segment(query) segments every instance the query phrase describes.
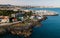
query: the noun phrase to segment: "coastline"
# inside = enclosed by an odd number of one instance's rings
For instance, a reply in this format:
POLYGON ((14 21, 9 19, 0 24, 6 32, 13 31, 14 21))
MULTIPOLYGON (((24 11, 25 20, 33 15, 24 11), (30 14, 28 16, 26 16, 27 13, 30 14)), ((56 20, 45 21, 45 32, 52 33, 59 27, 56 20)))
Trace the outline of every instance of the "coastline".
MULTIPOLYGON (((1 32, 0 33, 4 34, 9 33, 15 35, 21 35, 25 37, 29 37, 31 34, 33 30, 31 29, 34 28, 36 25, 38 25, 32 22, 32 25, 26 26, 20 26, 19 28, 19 24, 18 22, 17 27, 15 23, 15 25, 11 25, 14 26, 15 26, 15 28, 12 27, 11 29, 11 26, 10 26, 6 26, 5 28, 5 26, 1 27, 5 29, 1 30, 1 32), (25 27, 29 27, 27 28, 25 30, 25 27), (22 28, 21 29, 21 27, 22 27, 22 28), (5 31, 4 32, 4 30, 5 30, 5 31)), ((40 21, 38 23, 44 20, 46 20, 45 16, 43 19, 37 21, 40 21)), ((0 35, 1 35, 2 34, 0 34, 0 35)))

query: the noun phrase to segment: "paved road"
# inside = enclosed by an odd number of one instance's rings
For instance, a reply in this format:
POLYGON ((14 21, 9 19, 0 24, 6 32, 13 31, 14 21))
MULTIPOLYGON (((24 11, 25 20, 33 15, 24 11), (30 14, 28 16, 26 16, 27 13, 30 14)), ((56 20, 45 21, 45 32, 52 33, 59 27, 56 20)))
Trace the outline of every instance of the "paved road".
POLYGON ((19 23, 20 22, 22 21, 16 21, 18 22, 6 23, 1 23, 0 26, 8 26, 19 23))

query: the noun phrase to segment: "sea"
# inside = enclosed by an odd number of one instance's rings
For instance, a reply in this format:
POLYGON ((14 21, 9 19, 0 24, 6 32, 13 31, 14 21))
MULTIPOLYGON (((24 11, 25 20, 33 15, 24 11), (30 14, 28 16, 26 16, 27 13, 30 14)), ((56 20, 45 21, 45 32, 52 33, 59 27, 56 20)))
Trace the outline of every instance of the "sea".
MULTIPOLYGON (((30 38, 60 38, 60 12, 60 8, 27 8, 30 10, 45 10, 54 11, 58 13, 59 15, 57 16, 47 16, 48 19, 45 20, 40 23, 42 23, 40 27, 34 27, 33 29, 32 36, 31 34, 30 38)), ((16 36, 9 34, 5 34, 7 35, 0 36, 0 38, 25 38, 22 36, 16 36)))

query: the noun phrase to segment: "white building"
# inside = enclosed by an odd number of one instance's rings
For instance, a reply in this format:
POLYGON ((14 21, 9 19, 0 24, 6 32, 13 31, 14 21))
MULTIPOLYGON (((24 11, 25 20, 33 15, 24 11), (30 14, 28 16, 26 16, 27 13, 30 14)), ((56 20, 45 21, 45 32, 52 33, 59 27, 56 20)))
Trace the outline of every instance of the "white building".
POLYGON ((38 11, 34 11, 32 12, 36 14, 37 15, 41 15, 39 16, 46 15, 56 15, 57 13, 53 11, 41 10, 36 10, 38 11))

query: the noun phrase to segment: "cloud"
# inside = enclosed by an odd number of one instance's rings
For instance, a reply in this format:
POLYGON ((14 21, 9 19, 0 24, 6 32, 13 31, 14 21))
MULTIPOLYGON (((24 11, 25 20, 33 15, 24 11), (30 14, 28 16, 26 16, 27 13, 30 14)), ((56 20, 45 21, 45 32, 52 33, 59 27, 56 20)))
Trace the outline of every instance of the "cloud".
POLYGON ((0 4, 6 4, 19 5, 28 5, 37 6, 35 5, 40 6, 60 6, 60 0, 0 0, 0 4))
POLYGON ((18 5, 26 5, 28 4, 24 1, 20 0, 0 0, 0 4, 7 4, 18 5))
POLYGON ((9 0, 0 0, 0 4, 7 4, 12 2, 12 0, 7 1, 9 0))

